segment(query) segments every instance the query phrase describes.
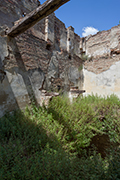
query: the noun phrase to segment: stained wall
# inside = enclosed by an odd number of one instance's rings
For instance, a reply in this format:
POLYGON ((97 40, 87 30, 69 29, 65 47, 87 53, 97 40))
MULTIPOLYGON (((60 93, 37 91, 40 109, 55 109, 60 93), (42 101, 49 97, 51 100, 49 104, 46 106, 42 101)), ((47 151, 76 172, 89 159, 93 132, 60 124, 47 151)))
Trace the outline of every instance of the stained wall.
POLYGON ((110 30, 106 31, 99 32, 95 35, 86 37, 84 41, 86 42, 84 44, 85 48, 85 52, 89 59, 85 61, 84 66, 84 89, 86 90, 86 94, 96 94, 105 96, 109 95, 114 94, 120 97, 120 25, 113 27, 110 30))
POLYGON ((80 57, 79 51, 79 41, 80 37, 74 34, 74 28, 66 29, 66 28, 63 22, 62 22, 56 17, 54 13, 44 19, 28 30, 24 33, 20 35, 15 38, 11 38, 6 36, 5 31, 10 28, 15 24, 27 13, 39 6, 39 1, 35 0, 23 0, 19 1, 11 0, 5 0, 4 2, 0 0, 0 61, 0 117, 7 111, 11 111, 17 108, 20 109, 24 109, 26 105, 30 104, 32 100, 35 100, 37 104, 41 104, 42 100, 41 101, 42 95, 40 91, 44 89, 48 91, 58 91, 58 87, 63 91, 69 91, 71 86, 77 86, 82 90, 83 80, 83 74, 80 68, 83 62, 80 57), (72 44, 69 48, 69 52, 67 49, 68 39, 68 33, 72 33, 73 35, 71 39, 72 44), (78 48, 77 46, 75 42, 78 42, 78 48))

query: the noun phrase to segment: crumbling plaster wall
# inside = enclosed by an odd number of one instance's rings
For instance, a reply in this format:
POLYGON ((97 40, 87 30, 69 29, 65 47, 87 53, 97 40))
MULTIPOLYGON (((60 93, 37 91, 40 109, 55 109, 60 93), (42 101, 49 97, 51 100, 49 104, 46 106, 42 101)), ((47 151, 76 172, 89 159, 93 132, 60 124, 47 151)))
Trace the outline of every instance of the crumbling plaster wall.
POLYGON ((120 98, 120 61, 119 61, 114 64, 115 65, 110 66, 110 68, 109 69, 98 74, 96 74, 92 72, 85 69, 84 70, 84 78, 85 76, 84 83, 84 89, 86 89, 86 94, 89 95, 87 94, 91 94, 93 93, 94 95, 97 94, 100 96, 105 96, 109 95, 108 96, 114 93, 115 94, 120 98))
POLYGON ((115 94, 119 97, 120 97, 120 25, 114 27, 107 31, 98 32, 96 35, 90 36, 85 38, 85 43, 84 43, 86 54, 90 57, 84 64, 84 78, 85 76, 84 83, 84 89, 86 90, 86 94, 92 94, 104 95, 106 96, 114 93, 115 94))
MULTIPOLYGON (((33 27, 28 30, 24 33, 14 38, 7 37, 5 34, 5 30, 12 27, 14 21, 18 24, 18 20, 22 18, 23 13, 27 13, 36 8, 40 3, 36 0, 20 0, 22 1, 6 0, 4 2, 0 0, 0 13, 1 17, 0 22, 0 81, 0 118, 7 111, 11 111, 17 108, 23 109, 27 104, 31 103, 31 99, 35 99, 37 103, 41 104, 41 90, 44 89, 53 91, 57 89, 58 85, 62 90, 69 90, 70 86, 77 86, 82 90, 83 80, 83 74, 81 69, 82 61, 79 56, 79 47, 75 47, 75 52, 71 54, 71 51, 67 52, 67 41, 68 31, 63 23, 54 16, 56 15, 53 14, 39 22, 33 27), (51 26, 51 21, 54 26, 51 26)), ((79 41, 79 36, 75 35, 76 40, 72 39, 72 42, 79 41)))
POLYGON ((85 38, 86 46, 86 53, 89 57, 89 55, 95 57, 110 55, 112 49, 120 49, 120 25, 113 27, 109 30, 107 31, 103 31, 99 32, 96 34, 92 36, 89 36, 85 38))

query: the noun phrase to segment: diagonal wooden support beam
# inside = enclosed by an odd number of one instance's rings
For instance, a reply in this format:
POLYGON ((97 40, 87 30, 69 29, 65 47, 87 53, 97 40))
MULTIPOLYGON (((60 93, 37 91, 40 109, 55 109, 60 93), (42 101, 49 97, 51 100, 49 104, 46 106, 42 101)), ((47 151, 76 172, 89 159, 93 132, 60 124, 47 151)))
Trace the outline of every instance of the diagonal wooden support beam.
POLYGON ((8 36, 15 37, 26 31, 28 29, 34 25, 39 21, 52 13, 56 10, 61 6, 71 0, 47 0, 47 1, 33 11, 28 14, 23 18, 22 19, 19 23, 14 26, 6 33, 8 36))

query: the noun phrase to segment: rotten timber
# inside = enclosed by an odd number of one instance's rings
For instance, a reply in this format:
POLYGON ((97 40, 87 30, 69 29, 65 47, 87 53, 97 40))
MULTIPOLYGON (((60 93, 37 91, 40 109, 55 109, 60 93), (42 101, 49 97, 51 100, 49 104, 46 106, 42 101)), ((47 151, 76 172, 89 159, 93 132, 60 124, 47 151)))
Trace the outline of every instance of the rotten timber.
POLYGON ((26 31, 28 29, 33 26, 42 19, 49 15, 59 8, 61 6, 71 0, 47 0, 47 1, 33 11, 31 12, 20 20, 19 23, 14 26, 9 30, 7 31, 9 32, 6 32, 7 35, 11 37, 15 37, 26 31))

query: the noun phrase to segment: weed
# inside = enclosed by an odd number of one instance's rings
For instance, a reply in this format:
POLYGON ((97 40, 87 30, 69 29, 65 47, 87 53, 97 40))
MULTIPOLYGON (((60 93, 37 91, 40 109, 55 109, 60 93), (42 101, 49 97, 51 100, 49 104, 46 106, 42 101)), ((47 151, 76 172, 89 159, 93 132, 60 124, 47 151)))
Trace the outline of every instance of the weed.
POLYGON ((93 96, 83 97, 81 95, 78 99, 74 100, 72 104, 70 103, 68 98, 64 97, 56 97, 49 103, 48 108, 44 107, 36 107, 34 103, 31 107, 27 107, 25 112, 15 111, 11 114, 8 113, 0 119, 0 179, 3 180, 29 179, 50 180, 69 180, 86 179, 97 180, 101 179, 105 180, 120 179, 120 150, 119 146, 120 142, 120 101, 115 95, 105 98, 91 95, 93 96), (105 137, 109 140, 107 145, 105 137), (101 151, 101 146, 106 147, 101 151), (105 154, 104 158, 100 157, 104 154, 105 154), (102 145, 98 146, 98 144, 102 145))

